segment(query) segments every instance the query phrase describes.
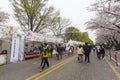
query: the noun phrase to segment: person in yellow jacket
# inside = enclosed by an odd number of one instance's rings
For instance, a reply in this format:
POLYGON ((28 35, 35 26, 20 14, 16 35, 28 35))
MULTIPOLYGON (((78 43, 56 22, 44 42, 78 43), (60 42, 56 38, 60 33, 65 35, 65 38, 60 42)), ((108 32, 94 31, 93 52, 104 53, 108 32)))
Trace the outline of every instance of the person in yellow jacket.
POLYGON ((49 63, 48 59, 50 56, 49 47, 48 49, 47 43, 44 43, 44 45, 42 53, 43 61, 42 70, 40 71, 43 71, 45 66, 46 64, 49 69, 49 63))

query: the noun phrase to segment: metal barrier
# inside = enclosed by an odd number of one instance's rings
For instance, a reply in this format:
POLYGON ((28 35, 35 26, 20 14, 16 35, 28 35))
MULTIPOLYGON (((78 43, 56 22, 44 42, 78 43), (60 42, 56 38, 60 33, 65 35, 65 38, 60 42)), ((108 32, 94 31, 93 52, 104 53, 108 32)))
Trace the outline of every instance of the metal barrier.
POLYGON ((109 52, 110 60, 111 62, 111 50, 109 48, 109 52))
POLYGON ((116 66, 118 66, 117 56, 118 52, 116 50, 115 53, 115 58, 116 66))
POLYGON ((112 54, 111 50, 108 50, 108 55, 110 59, 110 62, 112 59, 115 63, 117 67, 119 62, 118 61, 118 55, 119 53, 117 52, 120 52, 120 51, 112 51, 115 53, 112 55, 111 52, 112 54))

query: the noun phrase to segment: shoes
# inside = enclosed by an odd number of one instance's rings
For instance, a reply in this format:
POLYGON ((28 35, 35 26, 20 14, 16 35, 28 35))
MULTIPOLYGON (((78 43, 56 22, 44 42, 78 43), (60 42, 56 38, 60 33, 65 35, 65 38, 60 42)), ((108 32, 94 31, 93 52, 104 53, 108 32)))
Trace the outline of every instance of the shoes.
POLYGON ((42 72, 44 70, 42 69, 39 71, 42 72))

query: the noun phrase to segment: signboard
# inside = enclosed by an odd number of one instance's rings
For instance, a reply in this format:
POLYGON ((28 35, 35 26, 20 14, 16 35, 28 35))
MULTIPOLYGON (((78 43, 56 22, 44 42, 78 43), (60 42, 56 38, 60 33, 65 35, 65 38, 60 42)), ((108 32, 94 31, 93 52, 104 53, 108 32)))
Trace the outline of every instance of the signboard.
POLYGON ((42 41, 49 42, 55 42, 62 43, 63 41, 63 39, 62 38, 58 38, 54 36, 46 35, 41 34, 37 33, 33 33, 32 31, 28 31, 26 34, 25 40, 26 39, 28 41, 36 41, 40 42, 38 41, 44 42, 42 41))
POLYGON ((29 41, 44 41, 44 37, 45 39, 44 35, 38 34, 39 33, 34 33, 30 31, 26 33, 26 35, 25 39, 29 41))
POLYGON ((12 41, 12 46, 11 53, 11 57, 10 61, 13 62, 17 62, 18 60, 19 47, 19 37, 17 36, 13 36, 12 41))

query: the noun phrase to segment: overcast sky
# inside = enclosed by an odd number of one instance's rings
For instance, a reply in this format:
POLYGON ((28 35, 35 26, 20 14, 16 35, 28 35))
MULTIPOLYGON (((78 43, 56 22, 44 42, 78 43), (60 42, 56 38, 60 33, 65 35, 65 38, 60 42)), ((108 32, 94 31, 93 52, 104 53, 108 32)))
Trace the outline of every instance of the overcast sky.
MULTIPOLYGON (((87 31, 89 30, 85 30, 85 22, 89 21, 91 18, 95 18, 93 17, 95 16, 93 12, 88 12, 86 9, 86 7, 90 6, 90 4, 94 3, 95 0, 49 0, 49 3, 47 4, 54 6, 56 10, 60 10, 61 14, 61 16, 66 18, 70 19, 70 22, 71 20, 73 26, 77 27, 77 28, 81 30, 79 31, 85 32, 83 31, 87 31)), ((0 0, 0 6, 1 10, 9 13, 10 15, 10 19, 8 25, 12 25, 16 27, 18 26, 16 21, 14 19, 12 7, 9 2, 9 0, 0 0)), ((96 39, 95 38, 93 33, 89 31, 89 35, 92 40, 96 39)))

